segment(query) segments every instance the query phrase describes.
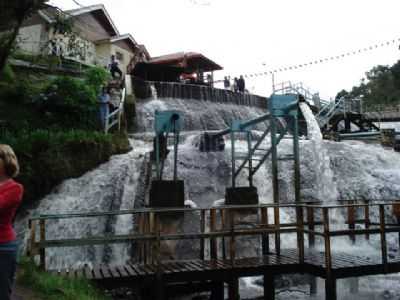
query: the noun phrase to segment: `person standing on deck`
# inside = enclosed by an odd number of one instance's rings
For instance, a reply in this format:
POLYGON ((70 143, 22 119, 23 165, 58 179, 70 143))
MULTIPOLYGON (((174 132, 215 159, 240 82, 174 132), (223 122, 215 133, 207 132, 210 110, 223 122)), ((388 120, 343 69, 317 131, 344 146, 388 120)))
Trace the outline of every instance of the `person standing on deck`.
POLYGON ((100 123, 101 121, 102 128, 105 128, 106 124, 106 120, 109 114, 109 110, 110 98, 109 90, 108 88, 104 86, 102 89, 102 91, 98 98, 99 100, 98 102, 100 106, 99 111, 100 123))
POLYGON ((14 152, 10 146, 4 144, 0 144, 0 299, 5 300, 10 300, 16 271, 18 244, 15 231, 12 224, 14 220, 15 214, 22 201, 23 190, 23 186, 11 179, 18 175, 19 171, 18 161, 14 152))
POLYGON ((224 88, 228 90, 230 89, 230 77, 229 79, 226 75, 224 78, 224 88))
POLYGON ((240 78, 238 80, 238 90, 243 93, 244 93, 245 89, 245 81, 242 75, 240 75, 240 78))
POLYGON ((233 90, 234 92, 238 92, 238 79, 236 76, 234 79, 233 86, 233 90))

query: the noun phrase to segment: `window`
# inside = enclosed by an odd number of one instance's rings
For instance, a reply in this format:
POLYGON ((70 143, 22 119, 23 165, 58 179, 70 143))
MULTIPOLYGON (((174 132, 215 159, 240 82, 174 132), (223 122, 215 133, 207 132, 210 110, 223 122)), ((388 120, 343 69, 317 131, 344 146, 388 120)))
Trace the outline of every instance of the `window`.
POLYGON ((117 60, 122 62, 124 59, 124 55, 120 52, 116 52, 116 58, 117 60))

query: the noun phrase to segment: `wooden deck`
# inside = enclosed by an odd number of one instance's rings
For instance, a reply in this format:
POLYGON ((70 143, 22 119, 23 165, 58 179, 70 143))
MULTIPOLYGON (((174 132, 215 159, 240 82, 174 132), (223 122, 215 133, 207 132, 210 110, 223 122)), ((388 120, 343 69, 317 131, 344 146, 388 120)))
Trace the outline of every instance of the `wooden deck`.
POLYGON ((75 270, 49 270, 54 273, 71 278, 84 277, 108 288, 119 287, 135 287, 141 290, 146 289, 158 291, 156 295, 151 295, 149 299, 168 299, 168 293, 163 290, 178 285, 187 291, 206 289, 212 291, 212 299, 222 299, 224 283, 228 284, 229 299, 239 299, 238 279, 242 277, 264 276, 264 299, 274 299, 274 277, 283 274, 307 274, 325 279, 326 300, 336 299, 336 279, 400 272, 400 249, 396 249, 398 255, 388 255, 386 235, 391 234, 400 235, 400 206, 399 202, 387 203, 352 203, 348 204, 321 206, 310 204, 288 205, 232 206, 204 209, 143 209, 133 211, 41 216, 30 219, 31 239, 29 250, 30 256, 39 255, 42 269, 46 266, 46 248, 55 247, 74 247, 86 245, 100 245, 114 243, 134 242, 137 250, 136 263, 130 263, 120 266, 109 266, 105 265, 75 270), (61 219, 118 215, 120 214, 138 214, 138 231, 131 235, 46 240, 45 221, 51 219, 61 219), (162 245, 169 240, 199 240, 199 253, 191 253, 199 259, 185 260, 165 260, 160 253, 162 245), (196 213, 199 224, 199 232, 183 233, 162 232, 163 216, 182 217, 185 212, 196 213), (369 240, 372 235, 380 236, 372 242, 380 246, 374 255, 364 255, 356 251, 343 252, 332 246, 336 237, 348 238, 349 248, 359 239, 369 240), (244 236, 257 237, 260 243, 263 256, 242 258, 243 253, 236 253, 240 242, 239 238, 244 236), (257 216, 252 228, 244 228, 234 219, 241 214, 257 216), (286 234, 296 235, 297 249, 286 249, 281 246, 282 236, 286 234), (296 219, 282 223, 279 216, 284 211, 293 211, 296 219), (345 217, 340 225, 330 214, 331 210, 342 210, 345 217), (37 221, 39 225, 39 233, 35 230, 37 221), (317 251, 316 238, 320 243, 317 251), (272 222, 267 218, 272 214, 272 222), (305 245, 305 235, 309 236, 305 245))

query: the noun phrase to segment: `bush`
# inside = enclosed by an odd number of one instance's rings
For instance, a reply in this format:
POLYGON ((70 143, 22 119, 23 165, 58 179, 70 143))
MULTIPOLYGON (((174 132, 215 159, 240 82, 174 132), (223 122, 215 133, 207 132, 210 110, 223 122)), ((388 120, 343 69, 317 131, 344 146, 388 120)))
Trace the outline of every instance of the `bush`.
POLYGON ((85 80, 86 84, 92 88, 96 93, 99 93, 100 91, 101 86, 105 84, 106 81, 110 78, 110 74, 109 73, 106 69, 98 67, 92 67, 87 70, 85 74, 85 80))
POLYGON ((64 76, 54 79, 50 84, 45 93, 46 97, 42 99, 52 105, 70 107, 77 107, 92 106, 96 104, 96 94, 93 88, 87 85, 82 80, 71 77, 64 76))

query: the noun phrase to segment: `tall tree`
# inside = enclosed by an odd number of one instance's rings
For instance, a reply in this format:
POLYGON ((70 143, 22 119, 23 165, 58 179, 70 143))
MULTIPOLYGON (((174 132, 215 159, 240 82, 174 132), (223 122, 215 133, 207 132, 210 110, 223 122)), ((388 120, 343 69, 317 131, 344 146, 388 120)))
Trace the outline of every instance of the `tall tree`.
POLYGON ((1 74, 8 58, 11 52, 19 30, 21 26, 25 19, 38 10, 43 7, 48 0, 0 0, 0 74, 1 74))

